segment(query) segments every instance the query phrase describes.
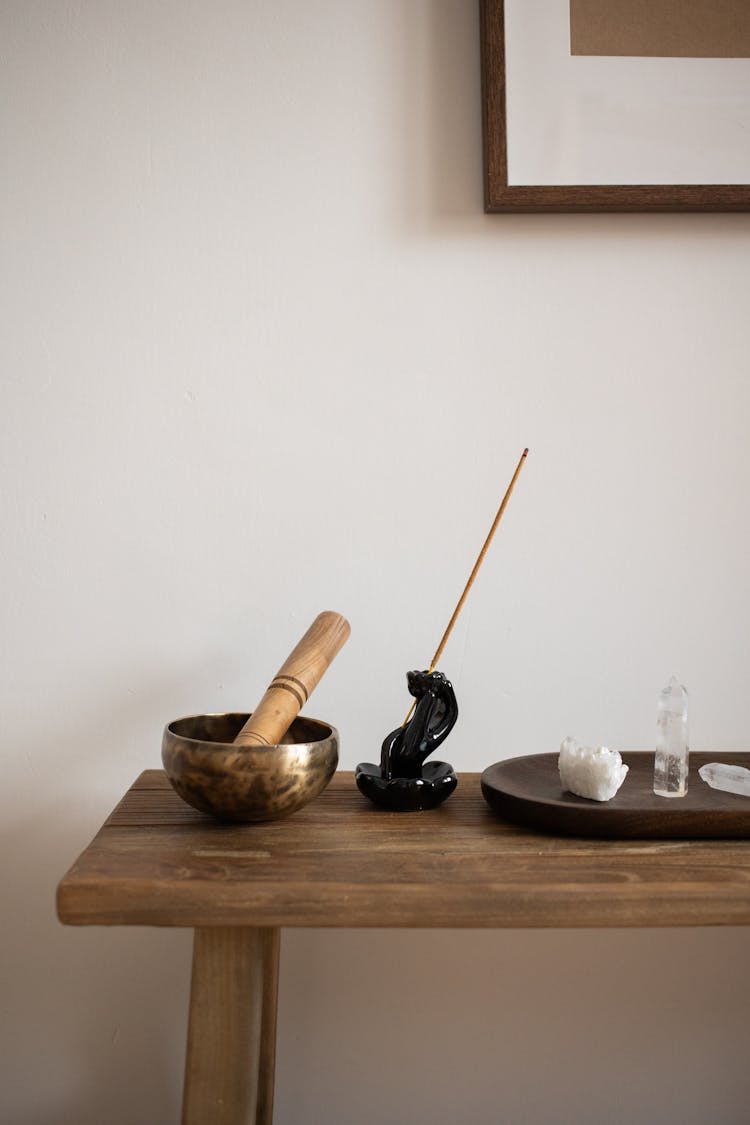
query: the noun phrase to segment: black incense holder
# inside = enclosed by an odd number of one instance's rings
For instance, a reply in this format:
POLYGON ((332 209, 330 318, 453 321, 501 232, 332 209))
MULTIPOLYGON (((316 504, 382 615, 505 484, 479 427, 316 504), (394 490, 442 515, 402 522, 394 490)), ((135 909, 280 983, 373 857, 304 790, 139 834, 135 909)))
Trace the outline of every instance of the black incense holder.
POLYGON ((457 786, 456 774, 448 763, 436 761, 425 764, 425 760, 448 736, 458 717, 458 706, 451 682, 441 672, 414 671, 407 673, 408 690, 417 702, 413 713, 406 723, 390 733, 382 744, 380 766, 365 762, 356 766, 355 777, 359 790, 374 803, 391 811, 419 811, 434 808, 445 800, 457 786))
POLYGON ((527 447, 520 458, 489 532, 432 660, 428 671, 407 673, 408 689, 417 702, 405 723, 387 736, 382 745, 380 766, 370 763, 359 763, 354 775, 360 791, 375 803, 393 811, 412 811, 433 808, 446 799, 457 785, 457 778, 450 764, 439 762, 424 764, 425 760, 447 737, 458 718, 458 708, 452 686, 442 673, 434 671, 497 528, 528 453, 527 447))

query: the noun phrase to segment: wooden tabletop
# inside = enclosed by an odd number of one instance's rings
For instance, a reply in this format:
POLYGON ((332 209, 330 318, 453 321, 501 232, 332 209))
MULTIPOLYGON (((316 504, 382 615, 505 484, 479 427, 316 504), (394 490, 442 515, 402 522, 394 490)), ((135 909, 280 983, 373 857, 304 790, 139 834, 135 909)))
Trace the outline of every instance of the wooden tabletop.
POLYGON ((505 823, 489 810, 481 795, 478 774, 460 774, 458 791, 439 809, 413 814, 378 811, 357 792, 351 772, 339 772, 321 796, 287 820, 255 825, 225 826, 191 809, 174 792, 160 769, 143 772, 58 887, 58 915, 64 923, 83 925, 387 927, 516 927, 649 926, 750 924, 750 840, 598 840, 544 835, 505 823))

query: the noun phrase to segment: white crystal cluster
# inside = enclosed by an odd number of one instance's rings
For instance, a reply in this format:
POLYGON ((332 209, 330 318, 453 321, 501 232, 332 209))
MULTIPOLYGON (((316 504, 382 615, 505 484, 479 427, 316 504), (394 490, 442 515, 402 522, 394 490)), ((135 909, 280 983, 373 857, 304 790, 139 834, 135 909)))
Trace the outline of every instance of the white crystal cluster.
POLYGON ((623 764, 620 753, 605 747, 580 747, 574 738, 566 737, 561 744, 558 764, 562 788, 578 796, 597 801, 608 801, 614 796, 622 784, 628 771, 629 767, 623 764))

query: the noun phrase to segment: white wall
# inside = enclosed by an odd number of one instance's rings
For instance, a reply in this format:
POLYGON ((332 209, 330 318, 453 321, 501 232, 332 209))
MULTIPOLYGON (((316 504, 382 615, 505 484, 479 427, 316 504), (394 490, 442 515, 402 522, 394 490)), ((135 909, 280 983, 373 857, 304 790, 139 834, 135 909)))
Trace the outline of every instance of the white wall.
MULTIPOLYGON (((443 661, 463 709, 447 755, 461 772, 516 754, 554 749, 566 732, 624 748, 652 745, 655 693, 675 670, 691 689, 693 747, 726 750, 747 747, 748 598, 748 215, 486 217, 482 212, 477 10, 474 0, 219 0, 4 2, 0 29, 2 149, 3 780, 1 1117, 18 1125, 167 1125, 178 1120, 189 964, 187 932, 62 928, 54 918, 54 886, 135 775, 157 765, 164 721, 192 711, 250 707, 285 652, 320 608, 337 608, 352 620, 353 637, 318 691, 312 711, 340 726, 344 768, 372 755, 405 710, 405 671, 429 660, 523 445, 532 451, 509 510, 443 661)), ((747 936, 727 931, 285 934, 276 1122, 419 1122, 736 1125, 747 1120, 747 936)))

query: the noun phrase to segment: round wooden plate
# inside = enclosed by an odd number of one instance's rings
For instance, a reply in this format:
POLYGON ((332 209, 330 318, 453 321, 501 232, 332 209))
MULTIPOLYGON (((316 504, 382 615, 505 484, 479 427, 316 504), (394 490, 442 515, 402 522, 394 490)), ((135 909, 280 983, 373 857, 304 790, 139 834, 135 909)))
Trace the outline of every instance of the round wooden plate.
POLYGON ((750 798, 714 790, 700 778, 697 771, 702 764, 718 761, 750 767, 750 753, 691 753, 688 792, 684 798, 667 798, 656 796, 653 791, 654 753, 645 751, 622 753, 622 758, 630 771, 616 796, 606 803, 588 800, 563 791, 560 783, 556 753, 528 755, 499 762, 488 767, 481 776, 482 793, 489 806, 502 817, 516 824, 556 834, 617 838, 731 838, 750 836, 750 798))

